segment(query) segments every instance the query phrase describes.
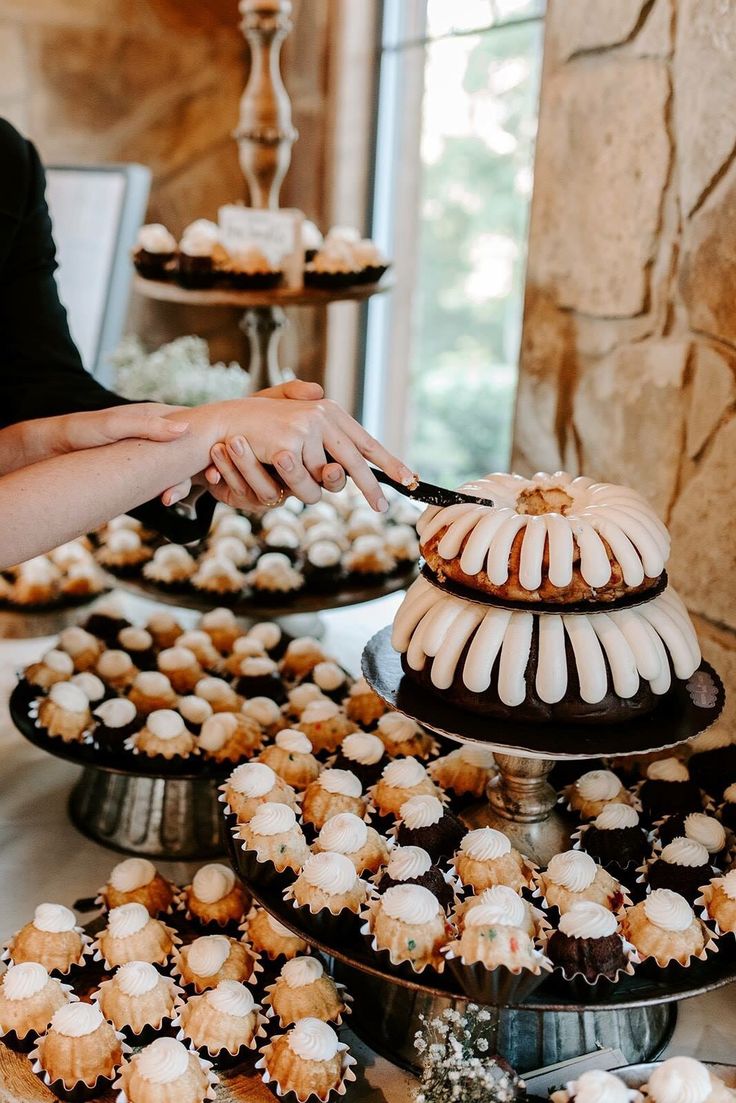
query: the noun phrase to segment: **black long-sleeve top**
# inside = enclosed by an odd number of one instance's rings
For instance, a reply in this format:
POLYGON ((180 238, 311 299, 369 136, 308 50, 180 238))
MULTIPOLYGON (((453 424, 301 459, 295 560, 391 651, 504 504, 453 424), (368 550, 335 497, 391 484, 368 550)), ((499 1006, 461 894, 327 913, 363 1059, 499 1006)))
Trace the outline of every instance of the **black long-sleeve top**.
MULTIPOLYGON (((126 403, 125 399, 102 386, 84 368, 69 330, 66 313, 61 303, 54 275, 57 265, 51 222, 45 196, 45 175, 36 148, 5 120, 0 118, 0 428, 22 421, 86 410, 102 409, 126 403)), ((201 538, 210 526, 215 500, 207 493, 198 500, 196 518, 187 518, 155 499, 133 510, 132 514, 173 541, 184 543, 201 538)))

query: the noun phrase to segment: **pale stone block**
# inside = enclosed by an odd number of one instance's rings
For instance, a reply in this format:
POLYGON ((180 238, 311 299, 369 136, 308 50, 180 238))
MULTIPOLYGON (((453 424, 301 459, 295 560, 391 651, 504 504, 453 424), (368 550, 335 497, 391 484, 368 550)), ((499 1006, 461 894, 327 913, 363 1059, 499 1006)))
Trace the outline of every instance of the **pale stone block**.
POLYGON ((670 146, 665 117, 669 89, 666 64, 652 59, 625 61, 602 60, 594 65, 571 65, 548 76, 542 101, 531 231, 530 277, 536 285, 553 289, 559 305, 592 315, 619 318, 642 314, 648 302, 649 268, 655 251, 663 188, 668 177, 670 146))
POLYGON ((692 385, 687 421, 686 444, 688 456, 694 459, 706 443, 722 418, 733 404, 736 397, 736 388, 733 365, 712 346, 700 344, 695 346, 692 385))
POLYGON ((718 432, 695 474, 680 491, 671 513, 670 525, 673 547, 669 570, 670 577, 689 607, 713 621, 736 629, 736 588, 733 581, 736 568, 736 512, 734 508, 734 457, 736 453, 736 417, 732 417, 718 432))
POLYGON ((691 328, 704 334, 717 337, 731 344, 736 344, 736 312, 733 307, 736 300, 736 169, 733 165, 693 218, 685 223, 683 230, 679 284, 683 301, 688 313, 691 328))
POLYGON ((579 0, 553 0, 548 6, 547 16, 548 30, 555 56, 562 60, 578 53, 609 48, 626 41, 634 34, 644 11, 648 6, 645 0, 579 0))

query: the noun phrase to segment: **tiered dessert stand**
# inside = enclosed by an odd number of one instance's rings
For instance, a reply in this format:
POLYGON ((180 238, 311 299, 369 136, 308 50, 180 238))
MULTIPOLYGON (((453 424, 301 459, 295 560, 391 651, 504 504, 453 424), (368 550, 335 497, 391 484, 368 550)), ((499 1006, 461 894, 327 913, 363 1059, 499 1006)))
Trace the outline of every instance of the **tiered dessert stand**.
MULTIPOLYGON (((292 0, 241 0, 242 30, 250 46, 251 60, 250 76, 241 100, 239 125, 234 135, 238 143, 240 163, 248 184, 251 206, 262 209, 278 209, 280 189, 291 160, 291 147, 299 136, 292 123, 290 100, 280 75, 280 54, 283 43, 291 29, 292 0)), ((300 289, 278 288, 271 290, 188 290, 169 283, 136 277, 135 290, 143 296, 159 301, 199 307, 235 307, 243 310, 240 326, 248 338, 250 347, 249 390, 256 390, 279 383, 293 376, 280 367, 278 355, 279 343, 287 323, 285 307, 324 307, 334 302, 360 302, 390 289, 392 281, 385 277, 377 283, 356 285, 326 290, 306 287, 300 289)))
MULTIPOLYGON (((717 673, 703 661, 697 675, 712 688, 712 705, 696 705, 685 684, 677 684, 650 715, 620 724, 538 724, 486 719, 469 713, 433 695, 403 674, 400 657, 391 644, 391 628, 384 628, 369 641, 363 653, 363 675, 384 702, 447 740, 482 743, 493 751, 499 771, 487 794, 488 798, 461 814, 470 827, 491 825, 503 831, 518 850, 545 866, 553 854, 569 848, 573 821, 557 806, 557 795, 547 779, 556 761, 654 753, 682 743, 713 724, 722 710, 725 694, 717 673)), ((574 1058, 601 1045, 620 1049, 629 1063, 651 1060, 665 1047, 675 1025, 677 1002, 736 981, 736 948, 729 938, 708 961, 697 962, 674 980, 667 975, 655 980, 639 973, 622 979, 605 999, 583 999, 568 992, 557 977, 547 978, 524 1002, 493 1008, 488 1030, 491 1047, 521 1072, 574 1058)), ((333 970, 356 996, 352 1026, 370 1045, 401 1065, 417 1065, 414 1038, 421 1026, 449 1006, 461 1007, 469 1002, 446 973, 428 983, 419 974, 409 979, 387 970, 364 944, 336 946, 316 939, 280 895, 255 887, 257 900, 328 959, 333 970)), ((231 841, 231 861, 241 873, 238 843, 231 841)))

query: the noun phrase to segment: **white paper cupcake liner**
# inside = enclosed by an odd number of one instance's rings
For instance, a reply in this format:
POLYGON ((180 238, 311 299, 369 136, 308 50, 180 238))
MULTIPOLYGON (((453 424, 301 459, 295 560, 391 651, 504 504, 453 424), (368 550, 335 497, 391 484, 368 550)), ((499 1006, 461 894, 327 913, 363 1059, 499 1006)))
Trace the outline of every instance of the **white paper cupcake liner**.
POLYGON ((322 1097, 313 1091, 303 1095, 298 1089, 285 1088, 269 1073, 266 1062, 267 1056, 272 1044, 283 1035, 275 1035, 271 1041, 260 1050, 262 1055, 256 1063, 255 1068, 262 1071, 261 1080, 280 1098, 292 1094, 294 1095, 298 1103, 306 1103, 310 1099, 317 1099, 321 1103, 326 1103, 332 1095, 344 1096, 347 1089, 347 1084, 356 1080, 352 1067, 358 1062, 350 1055, 347 1045, 343 1043, 339 1043, 342 1050, 342 1074, 339 1084, 322 1097))
MULTIPOLYGON (((207 1078, 207 1089, 204 1098, 203 1103, 208 1103, 215 1100, 216 1096, 216 1088, 219 1083, 219 1079, 214 1071, 210 1062, 202 1058, 192 1046, 188 1046, 189 1052, 196 1056, 207 1078)), ((112 1087, 117 1091, 116 1103, 131 1103, 122 1085, 122 1076, 119 1074, 112 1087)))
POLYGON ((701 895, 697 897, 694 903, 696 908, 700 908, 699 917, 704 924, 712 929, 717 939, 724 939, 730 937, 736 941, 736 931, 723 930, 716 919, 710 913, 710 902, 712 894, 712 884, 710 883, 701 887, 701 895))
MULTIPOLYGON (((167 969, 174 957, 178 946, 180 946, 182 941, 174 929, 165 924, 163 924, 172 942, 172 948, 166 956, 164 961, 150 962, 162 972, 167 969)), ((92 960, 102 964, 104 969, 109 972, 114 972, 119 966, 111 963, 105 958, 99 942, 99 937, 92 943, 93 953, 92 960)))
POLYGON ((217 1064, 229 1058, 237 1060, 242 1050, 254 1051, 258 1049, 261 1040, 267 1037, 266 1028, 268 1024, 268 1020, 260 1004, 255 1004, 253 1009, 256 1014, 256 1029, 250 1041, 241 1045, 236 1053, 222 1049, 212 1052, 205 1046, 197 1046, 194 1041, 187 1035, 181 1019, 181 1012, 186 1004, 186 1000, 179 1009, 177 1016, 173 1020, 172 1025, 176 1030, 176 1039, 185 1043, 188 1048, 196 1050, 203 1057, 203 1049, 207 1054, 205 1060, 212 1063, 217 1064))
MULTIPOLYGON (((348 991, 345 985, 332 979, 344 1006, 334 1019, 327 1020, 335 1026, 343 1026, 344 1016, 352 1014, 353 997, 348 991)), ((272 1005, 271 1001, 273 992, 276 987, 276 982, 264 987, 264 994, 265 1014, 271 1026, 271 1020, 283 1030, 294 1024, 290 1022, 285 1023, 278 1016, 272 1005)))
POLYGON ((456 953, 459 942, 451 942, 440 949, 449 971, 466 995, 478 1003, 502 1006, 520 1002, 533 992, 553 970, 552 964, 541 950, 534 949, 535 967, 531 969, 523 966, 514 969, 502 964, 490 969, 483 962, 466 962, 464 958, 456 953))

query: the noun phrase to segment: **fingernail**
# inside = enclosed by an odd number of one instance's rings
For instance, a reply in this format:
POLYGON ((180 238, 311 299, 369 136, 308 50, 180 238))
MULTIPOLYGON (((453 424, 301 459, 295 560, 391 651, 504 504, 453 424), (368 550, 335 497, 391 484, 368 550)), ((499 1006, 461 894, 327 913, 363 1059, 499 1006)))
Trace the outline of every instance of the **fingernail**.
POLYGON ((212 472, 207 474, 207 480, 210 485, 215 486, 219 484, 221 480, 221 475, 217 472, 212 472))
POLYGON ((184 496, 180 492, 171 492, 167 497, 168 499, 166 503, 168 506, 172 506, 178 503, 184 496))
POLYGON ((242 437, 237 437, 229 442, 229 446, 234 455, 243 456, 245 452, 245 443, 242 437))
POLYGON ((385 513, 389 507, 389 502, 382 496, 377 499, 376 505, 378 512, 385 513))
POLYGON ((211 453, 214 458, 221 460, 225 459, 225 448, 219 444, 214 446, 211 453))
POLYGON ((294 469, 294 461, 292 455, 285 453, 280 455, 277 461, 278 466, 284 471, 289 472, 294 469))
POLYGON ((401 484, 406 487, 412 488, 418 484, 419 478, 417 474, 412 472, 406 467, 402 471, 401 484))
POLYGON ((181 422, 171 422, 169 423, 171 431, 177 434, 181 434, 185 432, 189 429, 189 423, 181 422))
POLYGON ((341 477, 339 473, 332 471, 328 471, 325 476, 326 480, 329 482, 335 482, 339 481, 341 477))

